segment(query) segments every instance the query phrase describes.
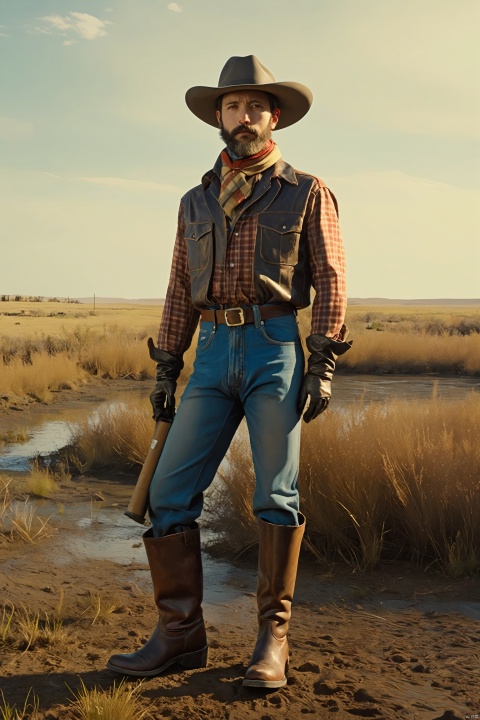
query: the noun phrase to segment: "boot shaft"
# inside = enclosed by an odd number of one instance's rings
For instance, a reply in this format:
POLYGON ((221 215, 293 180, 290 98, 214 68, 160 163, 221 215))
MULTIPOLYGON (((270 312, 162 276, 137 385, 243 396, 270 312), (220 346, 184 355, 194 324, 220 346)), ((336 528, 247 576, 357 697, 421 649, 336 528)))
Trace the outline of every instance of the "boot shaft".
POLYGON ((172 631, 182 630, 194 620, 202 617, 201 606, 203 595, 203 576, 199 528, 187 528, 182 532, 160 537, 153 537, 151 529, 144 534, 144 544, 151 573, 155 601, 164 625, 172 631))
POLYGON ((301 525, 294 526, 275 525, 259 519, 259 549, 257 591, 258 614, 260 623, 267 619, 274 620, 280 625, 287 625, 290 618, 298 565, 301 544, 305 528, 305 518, 300 513, 299 518, 301 525))

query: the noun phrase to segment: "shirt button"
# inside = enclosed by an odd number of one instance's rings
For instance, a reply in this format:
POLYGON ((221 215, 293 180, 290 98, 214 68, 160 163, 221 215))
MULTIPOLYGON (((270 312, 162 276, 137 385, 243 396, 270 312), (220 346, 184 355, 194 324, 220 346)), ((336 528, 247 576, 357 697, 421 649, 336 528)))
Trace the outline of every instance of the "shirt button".
POLYGON ((238 237, 239 233, 237 232, 235 232, 235 236, 238 237))
POLYGON ((230 267, 233 268, 234 267, 234 263, 232 263, 234 262, 230 263, 230 267))
POLYGON ((282 229, 284 229, 285 231, 286 227, 284 224, 282 229))

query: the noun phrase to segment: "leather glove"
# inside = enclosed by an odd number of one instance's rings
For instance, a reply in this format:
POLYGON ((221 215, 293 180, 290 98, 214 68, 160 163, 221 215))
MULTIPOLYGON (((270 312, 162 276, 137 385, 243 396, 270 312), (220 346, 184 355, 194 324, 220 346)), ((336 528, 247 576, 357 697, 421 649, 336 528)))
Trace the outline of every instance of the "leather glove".
POLYGON ((299 411, 303 413, 308 397, 310 400, 309 405, 303 416, 304 421, 308 423, 319 415, 327 408, 331 398, 331 382, 335 368, 336 358, 350 349, 353 342, 337 341, 322 335, 310 335, 306 340, 307 347, 311 354, 308 360, 308 369, 303 381, 298 400, 299 411))
POLYGON ((157 360, 156 375, 156 383, 153 390, 150 395, 150 400, 153 410, 153 418, 155 421, 162 420, 169 422, 173 421, 175 410, 175 393, 177 385, 177 381, 184 364, 182 358, 165 351, 161 350, 155 346, 152 338, 149 338, 147 342, 151 359, 157 360))

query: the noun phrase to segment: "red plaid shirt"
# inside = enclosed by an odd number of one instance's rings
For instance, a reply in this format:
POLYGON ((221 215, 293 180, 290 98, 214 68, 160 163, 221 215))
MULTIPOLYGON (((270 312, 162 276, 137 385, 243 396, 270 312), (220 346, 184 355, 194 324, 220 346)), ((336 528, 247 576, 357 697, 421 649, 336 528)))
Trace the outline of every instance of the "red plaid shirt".
MULTIPOLYGON (((312 309, 311 333, 324 335, 337 339, 343 339, 345 328, 343 324, 346 307, 345 262, 343 245, 339 228, 335 200, 330 191, 320 179, 316 178, 308 201, 306 214, 308 251, 313 285, 315 292, 312 309)), ((190 344, 199 319, 199 309, 194 307, 191 300, 187 250, 184 237, 185 223, 183 208, 181 203, 178 218, 178 223, 169 284, 158 337, 158 347, 173 354, 182 355, 190 344)), ((215 266, 211 286, 214 303, 229 306, 254 305, 256 301, 252 270, 257 229, 257 215, 244 217, 240 216, 236 223, 234 235, 228 245, 225 266, 215 266)))

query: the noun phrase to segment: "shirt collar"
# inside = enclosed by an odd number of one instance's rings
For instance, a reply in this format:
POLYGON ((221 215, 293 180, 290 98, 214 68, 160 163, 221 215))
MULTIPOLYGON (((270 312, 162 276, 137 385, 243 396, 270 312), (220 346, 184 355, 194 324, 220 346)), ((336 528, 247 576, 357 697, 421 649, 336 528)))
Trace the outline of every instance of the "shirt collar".
POLYGON ((285 180, 291 184, 298 185, 298 183, 295 171, 293 167, 282 159, 280 159, 274 166, 274 171, 272 177, 279 177, 285 180))

